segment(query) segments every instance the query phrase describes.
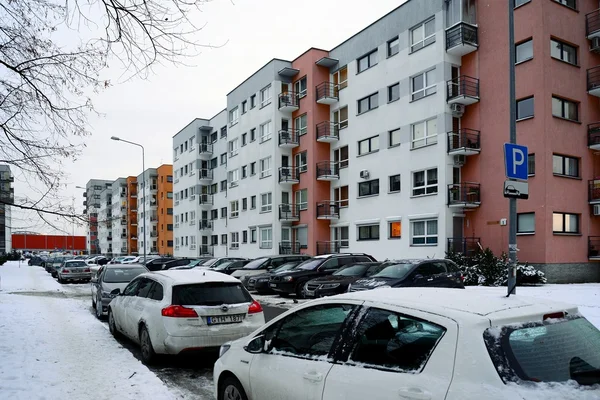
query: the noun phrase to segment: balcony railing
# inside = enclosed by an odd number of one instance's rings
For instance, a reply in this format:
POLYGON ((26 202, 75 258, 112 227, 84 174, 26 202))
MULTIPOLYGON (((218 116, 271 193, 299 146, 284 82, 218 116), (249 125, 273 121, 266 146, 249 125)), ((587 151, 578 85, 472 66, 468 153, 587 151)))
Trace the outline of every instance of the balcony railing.
POLYGON ((205 154, 209 155, 213 154, 213 145, 208 143, 200 143, 199 146, 199 154, 205 154))
POLYGON ((596 150, 600 150, 600 122, 596 122, 588 125, 588 147, 591 149, 596 150))
POLYGON ((293 148, 299 146, 299 139, 298 130, 294 129, 289 129, 285 130, 279 130, 279 146, 285 148, 293 148))
POLYGON ((448 243, 447 248, 448 252, 461 253, 467 256, 471 256, 480 249, 479 244, 482 240, 478 237, 470 237, 466 238, 447 238, 448 243))
POLYGON ((334 201, 324 201, 320 202, 317 202, 316 206, 317 208, 317 219, 339 219, 339 211, 340 207, 338 203, 334 201))
POLYGON ((316 140, 322 142, 331 142, 339 140, 339 127, 336 123, 328 121, 324 121, 316 125, 316 140))
POLYGON ((459 184, 452 184, 448 185, 448 205, 451 207, 457 207, 472 208, 479 207, 481 203, 480 188, 480 183, 461 183, 459 184))
POLYGON ((207 220, 200 220, 199 223, 199 230, 211 230, 213 225, 213 221, 211 220, 205 219, 207 220))
POLYGON ((600 36, 600 9, 598 9, 586 14, 586 38, 590 39, 597 36, 600 36))
POLYGON ((213 205, 214 203, 213 195, 207 194, 201 194, 197 197, 199 197, 199 204, 202 205, 213 205))
POLYGON ((341 242, 337 241, 318 241, 316 244, 316 255, 335 254, 340 252, 341 244, 341 242))
POLYGON ((597 180, 589 180, 588 185, 588 191, 589 203, 592 204, 596 204, 600 203, 600 179, 595 179, 597 180))
POLYGON ((151 216, 150 219, 151 222, 156 222, 158 221, 158 217, 156 216, 151 216))
POLYGON ((122 234, 120 235, 121 239, 127 239, 127 234, 122 234))
POLYGON ((448 154, 458 155, 462 154, 466 155, 477 154, 481 151, 480 135, 480 131, 464 128, 452 132, 448 132, 447 143, 447 150, 448 154))
POLYGON ((476 50, 478 46, 478 28, 470 24, 462 22, 446 29, 446 49, 449 53, 462 56, 476 50))
POLYGON ((327 161, 323 161, 316 164, 316 174, 317 180, 334 180, 339 179, 339 165, 337 162, 327 161))
POLYGON ((278 105, 279 109, 283 110, 296 111, 299 107, 299 97, 297 93, 288 91, 280 94, 279 95, 278 105))
POLYGON ((214 254, 214 247, 210 245, 200 245, 199 248, 199 255, 202 256, 213 256, 214 254))
POLYGON ((279 220, 286 221, 298 221, 300 214, 300 209, 299 205, 295 204, 280 204, 279 207, 279 220))
POLYGON ((600 66, 596 66, 587 70, 587 90, 590 95, 599 96, 600 98, 600 66))
POLYGON ((600 259, 600 236, 589 236, 588 239, 588 258, 591 259, 600 259))
POLYGON ((301 246, 300 242, 296 242, 287 241, 283 242, 279 242, 279 254, 285 255, 288 254, 301 254, 301 246))
POLYGON ((279 183, 286 183, 295 184, 299 182, 299 167, 280 167, 278 171, 279 179, 278 178, 279 183))
POLYGON ((150 233, 150 237, 158 237, 158 232, 153 231, 150 233))
POLYGON ((199 179, 202 180, 212 180, 213 178, 213 170, 211 169, 201 169, 197 172, 199 172, 199 179))
POLYGON ((479 79, 464 75, 447 81, 447 101, 450 105, 454 103, 468 105, 475 103, 479 101, 479 79))
POLYGON ((338 89, 336 85, 330 82, 324 82, 316 86, 316 99, 317 103, 322 104, 333 104, 339 100, 338 93, 338 89))

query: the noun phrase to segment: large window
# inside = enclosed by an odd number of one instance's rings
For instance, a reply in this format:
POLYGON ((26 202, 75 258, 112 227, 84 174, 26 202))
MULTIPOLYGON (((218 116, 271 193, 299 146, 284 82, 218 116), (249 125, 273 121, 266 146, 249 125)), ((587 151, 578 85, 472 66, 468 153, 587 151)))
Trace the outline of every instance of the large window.
POLYGON ((435 73, 435 69, 433 69, 422 73, 411 78, 411 95, 412 101, 417 100, 429 95, 437 93, 436 92, 435 73))
POLYGON ((231 239, 230 248, 233 249, 238 249, 239 247, 239 232, 231 232, 231 239))
POLYGON ((298 153, 294 156, 295 160, 295 166, 299 168, 298 169, 300 173, 308 171, 307 170, 307 151, 302 151, 304 152, 298 153))
POLYGON ((271 122, 270 120, 269 122, 265 123, 260 126, 260 141, 261 143, 267 140, 271 139, 272 135, 271 122))
POLYGON ((347 80, 348 78, 347 67, 345 66, 336 71, 333 75, 333 82, 336 87, 340 90, 347 87, 348 85, 347 80))
POLYGON ((560 155, 554 154, 553 157, 553 173, 556 175, 561 175, 571 177, 579 177, 579 159, 577 158, 560 155))
POLYGON ((367 240, 379 240, 380 236, 380 229, 379 224, 375 224, 371 225, 362 225, 358 227, 358 241, 367 240))
POLYGON ((400 239, 401 237, 401 221, 390 221, 389 223, 388 221, 388 226, 389 238, 392 239, 400 239))
POLYGON ((398 100, 400 97, 400 85, 401 84, 398 83, 388 86, 388 102, 392 102, 398 100))
POLYGON ((272 229, 271 227, 268 227, 264 228, 260 228, 260 233, 259 231, 260 239, 260 243, 259 247, 263 249, 271 249, 272 247, 272 229))
POLYGON ((377 63, 377 50, 374 50, 374 51, 362 57, 357 60, 357 69, 358 73, 362 72, 376 65, 377 63))
POLYGON ((437 143, 437 118, 434 118, 427 121, 425 121, 412 125, 411 130, 411 148, 415 149, 421 147, 437 143))
POLYGON ((370 95, 359 100, 358 101, 358 114, 361 114, 369 111, 378 107, 378 93, 374 93, 370 95))
POLYGON ((438 193, 438 173, 437 168, 434 168, 426 170, 413 172, 413 183, 412 196, 419 196, 429 194, 434 194, 438 193))
POLYGON ((298 131, 298 135, 301 136, 307 133, 307 114, 304 114, 300 116, 296 118, 295 117, 294 123, 295 129, 298 131))
POLYGON ((229 171, 228 174, 229 185, 230 187, 234 187, 238 186, 239 178, 239 169, 234 169, 236 170, 229 171))
POLYGON ((348 108, 347 106, 333 112, 333 121, 336 126, 340 129, 342 129, 348 127, 348 108))
POLYGON ((230 218, 237 218, 239 215, 239 201, 237 200, 230 202, 230 218))
POLYGON ((369 180, 371 181, 362 182, 358 183, 358 185, 359 197, 375 195, 379 195, 379 179, 369 180))
POLYGON ((229 142, 229 156, 231 157, 236 156, 239 152, 239 145, 238 138, 236 138, 229 142))
POLYGON ((307 210, 308 206, 308 194, 307 189, 301 189, 303 190, 296 191, 295 194, 295 200, 300 210, 307 210))
POLYGON ((579 120, 578 115, 578 103, 554 96, 552 98, 552 112, 553 116, 566 119, 577 122, 579 120))
POLYGON ((517 120, 533 117, 534 115, 534 97, 529 97, 521 100, 517 100, 517 120))
POLYGON ((362 155, 374 152, 379 150, 379 136, 373 136, 373 137, 366 139, 363 140, 358 142, 358 155, 362 155))
POLYGON ((267 87, 263 88, 260 92, 260 106, 261 108, 271 103, 271 99, 272 93, 271 95, 272 90, 272 86, 268 85, 267 87))
POLYGON ((399 127, 398 129, 393 130, 388 132, 389 140, 389 147, 394 147, 400 145, 400 139, 401 141, 400 134, 401 131, 399 127))
POLYGON ((348 201, 349 193, 348 191, 349 187, 347 186, 344 186, 340 187, 334 188, 334 200, 339 206, 340 207, 347 207, 349 203, 348 201))
POLYGON ((520 63, 529 60, 533 58, 533 42, 532 38, 515 45, 516 53, 516 63, 520 63))
POLYGON ((524 234, 531 234, 535 233, 535 213, 531 212, 532 213, 519 213, 517 216, 517 233, 524 234))
POLYGON ((551 39, 551 57, 568 63, 573 65, 577 65, 577 48, 573 46, 560 41, 556 39, 551 39))
POLYGON ((237 124, 239 119, 239 109, 240 108, 236 107, 229 111, 229 118, 230 126, 237 124))
POLYGON ((294 82, 294 90, 296 93, 300 98, 306 96, 307 92, 307 80, 306 76, 294 82))
POLYGON ((334 160, 338 165, 340 169, 348 167, 348 157, 349 159, 348 152, 348 146, 344 146, 335 150, 334 151, 334 160))
POLYGON ((265 193, 261 194, 261 205, 260 212, 268 212, 272 211, 272 194, 270 191, 269 193, 265 193))
POLYGON ((261 159, 260 162, 260 178, 271 176, 272 172, 272 168, 271 163, 272 158, 270 157, 266 157, 268 158, 261 159))
POLYGON ((435 18, 432 18, 411 29, 410 34, 410 45, 411 53, 422 48, 435 42, 435 18))
POLYGON ((554 212, 553 215, 553 233, 567 233, 576 234, 580 233, 579 220, 580 216, 581 215, 577 214, 554 212))
POLYGON ((395 175, 389 176, 389 192, 392 193, 400 192, 401 188, 400 174, 395 175))
POLYGON ((430 220, 415 220, 411 222, 412 232, 411 245, 437 245, 438 241, 438 222, 435 218, 430 220))

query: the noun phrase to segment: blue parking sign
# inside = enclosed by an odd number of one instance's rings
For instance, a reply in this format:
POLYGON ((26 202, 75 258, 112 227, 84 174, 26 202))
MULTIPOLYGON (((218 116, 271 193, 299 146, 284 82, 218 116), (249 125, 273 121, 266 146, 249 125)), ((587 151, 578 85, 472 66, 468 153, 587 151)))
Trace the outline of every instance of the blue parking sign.
POLYGON ((506 178, 527 181, 528 177, 528 148, 525 146, 515 144, 505 143, 504 146, 505 164, 506 178))

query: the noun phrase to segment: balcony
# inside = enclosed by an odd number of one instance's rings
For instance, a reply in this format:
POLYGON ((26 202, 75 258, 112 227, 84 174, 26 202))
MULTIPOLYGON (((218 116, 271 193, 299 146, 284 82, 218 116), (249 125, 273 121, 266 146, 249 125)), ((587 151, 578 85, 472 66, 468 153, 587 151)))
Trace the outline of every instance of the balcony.
POLYGON ((600 204, 600 179, 595 179, 597 180, 589 180, 588 183, 588 192, 589 204, 600 204))
POLYGON ((452 184, 448 185, 448 206, 452 208, 475 208, 479 207, 481 203, 480 190, 480 184, 476 183, 461 183, 459 184, 452 184))
POLYGON ((449 155, 464 155, 466 156, 479 154, 481 150, 480 135, 480 130, 464 129, 460 129, 455 132, 448 132, 447 143, 447 151, 449 155))
POLYGON ((477 50, 478 48, 478 28, 470 24, 463 22, 459 23, 446 29, 446 51, 450 54, 461 57, 477 50))
POLYGON ((199 155, 203 155, 210 156, 213 154, 213 145, 208 143, 200 143, 199 146, 199 155))
POLYGON ((316 243, 316 255, 336 254, 340 252, 341 244, 339 241, 322 241, 316 243))
POLYGON ((299 183, 299 167, 280 167, 278 171, 279 176, 278 180, 281 185, 291 185, 299 183))
POLYGON ((279 110, 283 112, 293 112, 299 110, 299 97, 297 93, 293 92, 280 93, 278 101, 279 110))
POLYGON ((199 181, 212 181, 213 179, 213 170, 211 169, 199 169, 198 172, 199 181))
POLYGON ((316 125, 316 140, 319 142, 331 143, 339 141, 339 126, 332 122, 328 121, 324 121, 316 125))
POLYGON ((286 130, 279 130, 279 147, 281 148, 292 149, 299 146, 299 139, 298 130, 294 129, 290 129, 286 130))
POLYGON ((158 233, 157 231, 154 231, 150 232, 150 237, 156 238, 157 236, 158 238, 158 233))
POLYGON ((293 254, 293 255, 297 254, 301 254, 301 247, 300 242, 294 242, 287 241, 283 242, 279 242, 279 254, 284 255, 293 254))
POLYGON ((214 200, 213 195, 207 194, 199 194, 198 196, 200 205, 205 206, 210 208, 214 204, 214 200))
POLYGON ((600 150, 600 122, 596 122, 588 125, 587 133, 588 137, 588 148, 592 150, 600 150))
POLYGON ((151 222, 156 222, 158 221, 158 217, 156 216, 151 216, 150 219, 151 222))
POLYGON ((317 219, 322 220, 335 220, 339 219, 339 211, 340 207, 339 204, 334 201, 323 201, 321 202, 317 202, 316 206, 317 208, 317 219))
POLYGON ((317 180, 322 181, 333 181, 339 179, 339 167, 338 162, 326 161, 316 163, 316 174, 317 180))
POLYGON ((587 88, 588 94, 598 97, 600 97, 600 66, 596 66, 587 70, 587 88))
POLYGON ((200 231, 207 230, 212 230, 213 226, 213 221, 211 220, 205 219, 207 220, 200 220, 199 223, 199 229, 200 231))
POLYGON ((324 82, 316 86, 316 102, 320 104, 332 105, 339 101, 338 90, 337 86, 330 82, 324 82))
POLYGON ((199 248, 199 255, 202 256, 213 256, 214 254, 214 250, 213 246, 209 245, 200 245, 199 248))
POLYGON ((588 239, 588 259, 591 260, 600 260, 600 236, 589 236, 588 239))
POLYGON ((467 238, 447 238, 447 251, 449 252, 460 253, 468 257, 472 256, 480 249, 480 245, 481 239, 478 237, 471 237, 467 238))
POLYGON ((447 81, 447 104, 461 104, 467 106, 479 102, 479 79, 463 75, 454 79, 447 81))
POLYGON ((587 39, 592 39, 600 36, 600 9, 598 9, 586 14, 586 35, 587 39))
POLYGON ((300 209, 299 205, 289 204, 280 204, 279 207, 279 221, 299 221, 300 213, 300 209))

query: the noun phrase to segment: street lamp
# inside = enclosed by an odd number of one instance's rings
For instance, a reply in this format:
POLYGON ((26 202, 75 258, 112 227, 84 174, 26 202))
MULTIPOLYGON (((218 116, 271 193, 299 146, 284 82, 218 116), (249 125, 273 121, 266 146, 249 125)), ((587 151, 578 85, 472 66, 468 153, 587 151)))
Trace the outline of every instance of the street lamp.
POLYGON ((122 139, 112 135, 111 140, 119 141, 140 147, 142 150, 142 172, 143 186, 142 190, 143 204, 143 216, 144 214, 143 223, 143 230, 144 234, 143 241, 143 252, 144 262, 146 262, 146 232, 147 234, 146 227, 146 193, 145 170, 145 153, 144 148, 141 144, 122 139))

